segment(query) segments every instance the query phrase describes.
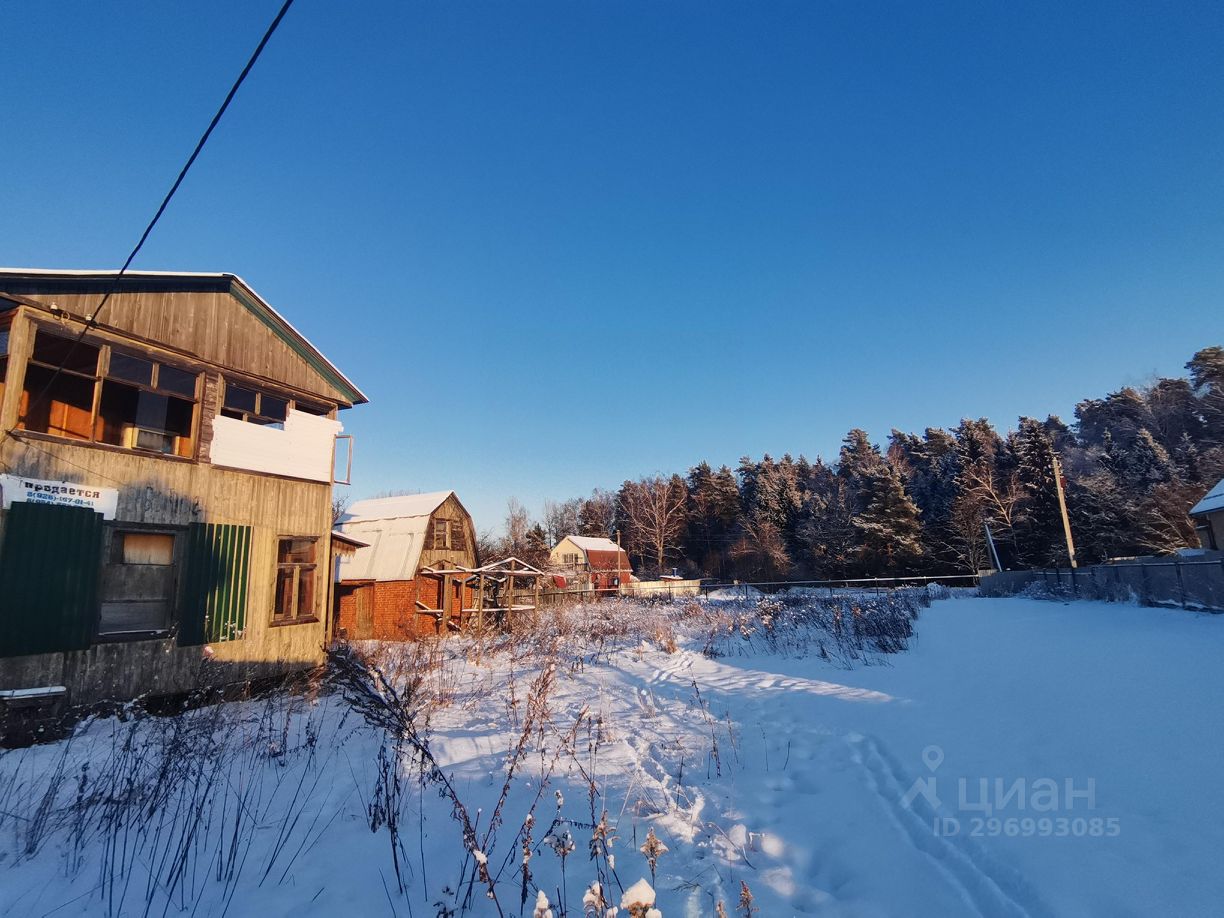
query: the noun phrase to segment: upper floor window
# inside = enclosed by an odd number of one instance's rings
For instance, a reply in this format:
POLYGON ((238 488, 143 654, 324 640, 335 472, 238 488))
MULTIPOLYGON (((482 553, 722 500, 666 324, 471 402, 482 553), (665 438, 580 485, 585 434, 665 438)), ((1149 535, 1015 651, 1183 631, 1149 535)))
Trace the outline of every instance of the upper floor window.
POLYGON ((465 551, 464 533, 462 523, 458 520, 436 519, 433 524, 433 550, 442 550, 465 551))
POLYGON ((328 415, 330 408, 301 402, 237 383, 226 378, 224 398, 220 412, 221 416, 263 425, 283 425, 291 408, 306 413, 316 415, 328 415))
POLYGON ((199 374, 144 357, 58 335, 39 329, 36 333, 23 384, 18 428, 83 441, 107 444, 135 450, 187 457, 193 455, 199 374))
POLYGON ((9 329, 6 318, 0 316, 0 403, 2 405, 7 373, 9 346, 9 329))

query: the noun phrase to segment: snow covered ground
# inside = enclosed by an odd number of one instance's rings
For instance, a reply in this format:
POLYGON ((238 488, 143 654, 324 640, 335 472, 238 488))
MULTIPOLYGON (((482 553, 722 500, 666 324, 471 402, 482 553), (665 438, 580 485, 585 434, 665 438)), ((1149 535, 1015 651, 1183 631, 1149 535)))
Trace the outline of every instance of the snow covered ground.
MULTIPOLYGON (((417 689, 431 724, 420 732, 473 827, 468 840, 438 782, 421 788, 411 750, 364 721, 338 693, 221 705, 174 718, 92 721, 70 741, 0 754, 0 912, 13 915, 134 914, 326 915, 532 914, 542 890, 556 915, 583 915, 583 893, 598 878, 611 905, 642 878, 654 887, 662 916, 713 916, 719 900, 735 915, 744 881, 761 916, 1218 915, 1224 896, 1224 792, 1218 780, 1224 755, 1224 617, 1100 603, 958 597, 923 609, 906 652, 871 656, 848 669, 816 654, 817 645, 770 642, 741 622, 707 656, 708 635, 681 623, 583 648, 469 646, 453 640, 431 654, 427 678, 417 689), (653 878, 642 848, 651 829, 664 846, 653 878), (530 813, 530 882, 523 884, 523 842, 530 813)), ((403 648, 383 649, 383 665, 394 670, 403 648)))

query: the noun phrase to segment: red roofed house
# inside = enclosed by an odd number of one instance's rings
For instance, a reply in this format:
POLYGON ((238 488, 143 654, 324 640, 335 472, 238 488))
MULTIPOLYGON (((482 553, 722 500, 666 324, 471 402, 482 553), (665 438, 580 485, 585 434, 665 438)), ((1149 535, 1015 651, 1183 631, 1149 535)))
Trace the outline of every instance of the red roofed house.
POLYGON ((601 592, 616 593, 622 584, 629 584, 633 574, 628 555, 617 543, 607 538, 579 536, 566 536, 552 550, 549 558, 551 567, 565 572, 571 588, 601 592))

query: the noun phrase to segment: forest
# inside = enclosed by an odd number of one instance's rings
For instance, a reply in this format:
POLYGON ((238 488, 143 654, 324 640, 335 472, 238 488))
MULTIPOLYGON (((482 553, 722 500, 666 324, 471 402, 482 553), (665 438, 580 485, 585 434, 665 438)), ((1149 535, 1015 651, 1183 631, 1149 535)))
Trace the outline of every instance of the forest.
POLYGON ((962 420, 954 429, 928 428, 918 435, 893 429, 885 445, 874 444, 863 429, 848 431, 835 462, 790 455, 741 458, 736 468, 699 461, 684 474, 654 475, 626 481, 617 491, 595 489, 589 496, 545 503, 543 518, 535 521, 517 501, 511 500, 504 539, 486 548, 542 562, 551 544, 570 533, 620 538, 642 576, 673 571, 689 576, 754 581, 964 573, 990 568, 987 525, 1004 568, 1067 566, 1067 554, 1055 482, 1055 465, 1060 462, 1078 562, 1170 553, 1199 544, 1187 510, 1224 475, 1224 348, 1213 346, 1199 350, 1186 365, 1187 377, 1165 378, 1078 402, 1072 424, 1056 416, 1019 418, 1015 428, 1002 433, 986 418, 962 420))

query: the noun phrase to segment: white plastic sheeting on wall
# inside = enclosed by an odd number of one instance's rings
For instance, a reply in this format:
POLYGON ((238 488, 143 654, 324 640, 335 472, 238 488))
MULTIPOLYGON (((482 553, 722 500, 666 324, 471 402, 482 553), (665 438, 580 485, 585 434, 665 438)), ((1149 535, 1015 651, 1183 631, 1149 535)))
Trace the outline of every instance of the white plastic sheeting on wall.
POLYGON ((333 473, 335 438, 344 428, 339 421, 295 411, 289 413, 282 429, 219 416, 214 421, 214 433, 210 454, 212 464, 219 466, 330 483, 333 473))

